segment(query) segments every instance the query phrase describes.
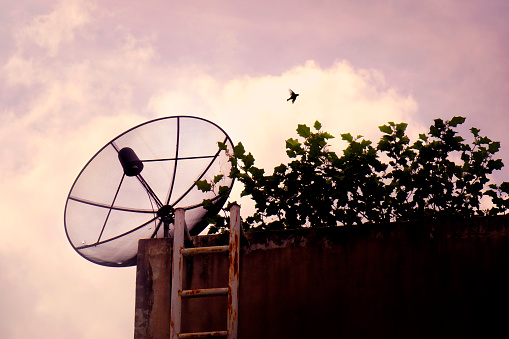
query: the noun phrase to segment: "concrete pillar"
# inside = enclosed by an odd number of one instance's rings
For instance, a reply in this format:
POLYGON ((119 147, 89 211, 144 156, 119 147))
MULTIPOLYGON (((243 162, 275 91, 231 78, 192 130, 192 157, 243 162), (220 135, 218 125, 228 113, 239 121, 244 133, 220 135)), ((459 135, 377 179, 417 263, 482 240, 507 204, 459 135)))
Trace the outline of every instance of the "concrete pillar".
POLYGON ((160 239, 143 239, 139 241, 137 270, 136 287, 135 326, 134 339, 165 339, 169 338, 170 327, 171 281, 172 253, 172 238, 162 238, 160 239))

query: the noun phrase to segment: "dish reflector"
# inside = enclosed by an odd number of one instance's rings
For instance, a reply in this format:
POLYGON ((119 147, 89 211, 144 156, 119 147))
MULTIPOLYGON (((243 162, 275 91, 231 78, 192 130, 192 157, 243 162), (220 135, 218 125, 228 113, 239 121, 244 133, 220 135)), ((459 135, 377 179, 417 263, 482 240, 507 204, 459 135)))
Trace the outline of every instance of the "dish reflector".
POLYGON ((116 267, 136 265, 138 239, 168 236, 173 235, 173 213, 176 208, 186 209, 186 223, 191 234, 199 234, 207 225, 205 218, 209 212, 202 206, 203 199, 211 199, 214 203, 214 212, 218 212, 226 200, 218 195, 219 186, 231 187, 234 180, 230 178, 231 164, 228 160, 233 151, 232 141, 220 127, 205 119, 188 116, 173 116, 150 121, 135 127, 118 136, 97 152, 81 171, 69 192, 64 214, 65 230, 70 243, 79 254, 97 264, 116 267), (195 182, 202 179, 211 182, 220 175, 221 179, 210 192, 203 192, 197 188, 195 182), (224 143, 227 150, 220 150, 218 143, 224 143))

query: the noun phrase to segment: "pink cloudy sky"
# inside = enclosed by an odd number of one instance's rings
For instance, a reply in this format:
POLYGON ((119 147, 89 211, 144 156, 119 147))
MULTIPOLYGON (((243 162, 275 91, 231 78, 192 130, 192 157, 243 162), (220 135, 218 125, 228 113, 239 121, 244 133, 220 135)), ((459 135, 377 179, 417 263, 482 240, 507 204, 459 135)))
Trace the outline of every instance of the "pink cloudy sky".
MULTIPOLYGON (((32 338, 125 339, 133 336, 135 268, 112 269, 92 264, 74 252, 64 234, 63 213, 67 194, 77 174, 93 154, 116 135, 133 126, 153 118, 172 115, 194 115, 209 119, 223 127, 235 142, 242 141, 261 166, 268 167, 284 162, 284 139, 294 137, 297 123, 311 124, 317 119, 334 135, 349 132, 376 140, 379 136, 377 126, 389 121, 408 122, 411 135, 425 131, 435 117, 467 116, 466 128, 474 126, 490 137, 503 143, 500 155, 509 166, 509 80, 509 2, 504 0, 376 1, 158 1, 21 0, 1 2, 0 24, 0 157, 3 165, 0 180, 0 337, 4 339, 32 338), (289 87, 301 94, 294 105, 286 102, 289 87)), ((509 181, 509 168, 495 175, 496 182, 509 181)), ((339 153, 343 144, 334 143, 339 153)))

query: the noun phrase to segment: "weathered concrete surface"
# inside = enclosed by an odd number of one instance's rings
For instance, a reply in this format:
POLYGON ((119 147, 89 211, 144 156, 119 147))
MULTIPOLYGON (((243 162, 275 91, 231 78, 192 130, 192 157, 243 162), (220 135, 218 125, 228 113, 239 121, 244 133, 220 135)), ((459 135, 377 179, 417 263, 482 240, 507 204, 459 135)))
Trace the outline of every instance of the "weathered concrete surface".
POLYGON ((153 241, 139 241, 138 251, 142 255, 138 255, 136 286, 135 333, 134 338, 169 338, 169 326, 171 295, 171 276, 172 244, 166 239, 160 239, 165 241, 158 241, 157 244, 153 241))
MULTIPOLYGON (((243 246, 241 257, 239 315, 239 338, 364 338, 374 336, 378 338, 488 338, 507 331, 509 290, 509 217, 476 218, 430 223, 399 223, 291 231, 246 233, 250 244, 243 246)), ((135 338, 169 338, 169 307, 171 260, 170 255, 171 239, 140 240, 138 263, 135 332, 135 338)), ((183 300, 183 331, 225 330, 226 326, 226 296, 183 300)), ((186 262, 185 288, 226 287, 228 267, 226 253, 195 257, 186 262)), ((193 238, 198 246, 227 244, 227 236, 198 236, 193 238)))

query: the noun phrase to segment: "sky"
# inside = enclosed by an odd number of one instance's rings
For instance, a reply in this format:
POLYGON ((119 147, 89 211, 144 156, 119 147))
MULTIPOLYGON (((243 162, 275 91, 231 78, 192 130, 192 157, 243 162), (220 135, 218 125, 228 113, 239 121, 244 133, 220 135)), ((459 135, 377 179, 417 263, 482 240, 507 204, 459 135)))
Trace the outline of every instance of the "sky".
MULTIPOLYGON (((33 338, 122 339, 134 336, 135 268, 107 268, 86 261, 73 251, 65 235, 63 217, 66 198, 79 171, 102 146, 124 131, 146 121, 163 116, 192 115, 208 119, 222 127, 237 144, 240 140, 256 159, 256 165, 269 169, 287 160, 283 140, 296 136, 296 124, 322 122, 323 129, 336 136, 348 132, 376 141, 380 136, 378 126, 390 121, 407 123, 410 136, 426 132, 435 118, 449 119, 458 114, 467 118, 461 133, 466 136, 472 126, 502 145, 499 155, 508 166, 492 177, 495 182, 509 181, 509 119, 507 112, 509 105, 509 2, 504 0, 376 1, 316 0, 248 1, 188 1, 0 0, 0 157, 2 165, 0 193, 0 337, 4 339, 33 338), (295 104, 287 102, 289 88, 300 94, 295 104)), ((342 143, 333 139, 334 150, 341 154, 342 143)))

